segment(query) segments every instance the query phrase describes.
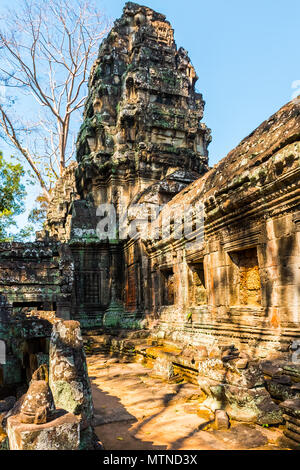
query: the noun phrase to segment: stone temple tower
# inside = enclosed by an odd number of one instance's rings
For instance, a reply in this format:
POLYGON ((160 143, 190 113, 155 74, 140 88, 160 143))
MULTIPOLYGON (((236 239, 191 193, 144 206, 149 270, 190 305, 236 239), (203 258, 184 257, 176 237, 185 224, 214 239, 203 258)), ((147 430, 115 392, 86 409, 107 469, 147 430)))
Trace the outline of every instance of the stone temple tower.
MULTIPOLYGON (((75 269, 75 284, 72 311, 72 317, 80 320, 83 325, 101 324, 103 314, 124 301, 126 286, 126 240, 99 240, 96 230, 99 219, 95 213, 99 204, 112 204, 116 210, 116 215, 133 204, 145 202, 163 206, 185 187, 205 173, 208 168, 208 145, 211 139, 209 129, 201 122, 205 103, 201 95, 195 91, 197 76, 186 51, 182 48, 177 49, 172 28, 165 16, 146 7, 127 2, 121 19, 117 20, 107 38, 103 41, 89 78, 89 91, 84 110, 84 120, 79 133, 77 145, 77 164, 70 167, 55 189, 53 200, 50 205, 46 227, 49 234, 69 244, 73 254, 75 269)), ((142 311, 142 302, 126 300, 125 311, 142 311)), ((133 287, 138 276, 140 285, 144 282, 139 274, 129 274, 129 281, 133 287)))
POLYGON ((186 51, 182 48, 177 50, 171 25, 164 16, 146 7, 131 3, 126 3, 122 18, 115 22, 114 26, 107 38, 101 45, 98 58, 93 66, 89 83, 89 93, 84 112, 84 122, 79 133, 77 154, 78 168, 76 176, 78 191, 82 198, 92 200, 96 205, 105 202, 123 202, 126 206, 135 197, 150 185, 180 170, 180 174, 174 174, 174 178, 193 181, 208 169, 208 156, 207 147, 210 140, 210 132, 201 121, 205 104, 201 95, 195 91, 197 76, 186 51))

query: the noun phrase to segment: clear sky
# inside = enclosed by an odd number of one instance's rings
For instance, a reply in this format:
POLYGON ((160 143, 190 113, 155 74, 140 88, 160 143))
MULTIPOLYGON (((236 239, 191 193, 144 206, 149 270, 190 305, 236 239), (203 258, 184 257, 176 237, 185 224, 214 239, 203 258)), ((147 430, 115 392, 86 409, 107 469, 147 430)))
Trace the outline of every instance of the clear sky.
MULTIPOLYGON (((300 79, 300 0, 145 0, 145 2, 137 2, 148 6, 166 15, 174 28, 177 45, 187 49, 199 77, 197 88, 203 95, 206 102, 206 107, 203 121, 212 129, 213 141, 209 148, 211 165, 215 164, 262 122, 293 97, 292 83, 300 79)), ((107 15, 113 19, 121 16, 125 0, 99 0, 107 15)), ((0 11, 6 4, 12 7, 19 0, 0 0, 0 11)))

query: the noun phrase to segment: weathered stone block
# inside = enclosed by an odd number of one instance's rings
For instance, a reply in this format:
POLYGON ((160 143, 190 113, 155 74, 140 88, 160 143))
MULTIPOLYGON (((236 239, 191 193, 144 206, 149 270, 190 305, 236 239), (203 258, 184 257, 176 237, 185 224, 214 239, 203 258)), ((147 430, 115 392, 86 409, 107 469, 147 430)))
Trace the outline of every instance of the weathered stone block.
POLYGON ((266 382, 266 387, 272 398, 276 399, 277 400, 284 401, 290 399, 300 399, 300 391, 291 388, 291 386, 279 383, 279 382, 273 380, 269 380, 267 381, 266 382))
POLYGON ((168 354, 160 354, 156 359, 154 364, 153 371, 154 374, 159 376, 168 380, 174 377, 175 374, 172 362, 172 360, 168 354))
POLYGON ((280 406, 284 412, 284 413, 297 419, 300 419, 300 399, 290 399, 280 403, 279 407, 280 406))
POLYGON ((267 390, 263 387, 259 387, 251 389, 226 385, 224 388, 224 392, 226 404, 225 409, 231 418, 241 421, 250 422, 254 422, 258 424, 280 424, 282 421, 282 410, 272 400, 267 390))
POLYGON ((227 429, 230 427, 230 423, 228 415, 225 410, 216 410, 215 413, 215 426, 217 430, 227 429))
POLYGON ((24 424, 22 423, 19 415, 9 417, 7 421, 7 431, 9 442, 10 450, 78 450, 80 443, 80 426, 79 419, 71 413, 66 413, 47 423, 38 425, 34 424, 24 424))
POLYGON ((227 363, 224 362, 220 359, 210 359, 199 364, 199 377, 203 376, 211 379, 219 383, 236 385, 237 386, 251 388, 261 386, 264 384, 264 378, 261 370, 255 365, 250 365, 248 368, 240 369, 236 367, 234 361, 227 363))
POLYGON ((222 409, 226 411, 230 417, 236 420, 250 422, 254 422, 260 424, 277 424, 282 422, 282 410, 272 401, 270 396, 266 389, 262 386, 258 386, 254 388, 249 388, 221 383, 213 379, 202 376, 198 378, 198 382, 201 389, 209 398, 202 404, 213 410, 222 409))

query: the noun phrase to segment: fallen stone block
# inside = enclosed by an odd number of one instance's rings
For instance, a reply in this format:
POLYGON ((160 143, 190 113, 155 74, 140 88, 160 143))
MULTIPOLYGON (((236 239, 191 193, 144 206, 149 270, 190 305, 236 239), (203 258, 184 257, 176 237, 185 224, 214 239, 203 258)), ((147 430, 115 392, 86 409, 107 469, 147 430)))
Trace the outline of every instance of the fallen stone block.
POLYGON ((287 375, 291 378, 293 382, 300 382, 300 364, 290 363, 286 364, 284 364, 282 368, 283 369, 283 373, 287 375))
POLYGON ((229 417, 238 421, 242 421, 260 424, 278 424, 282 422, 282 410, 274 403, 266 389, 264 387, 248 388, 219 383, 201 376, 198 380, 199 385, 208 398, 201 404, 214 411, 218 409, 223 409, 228 413, 229 417))
POLYGON ((251 422, 259 424, 280 424, 283 420, 282 415, 282 411, 278 405, 272 400, 267 390, 263 387, 259 387, 248 389, 241 387, 226 385, 224 388, 225 400, 226 404, 225 409, 231 418, 240 421, 251 422))
POLYGON ((260 363, 260 367, 264 375, 271 377, 282 373, 282 364, 277 361, 263 361, 260 363))
POLYGON ((174 377, 175 376, 173 364, 171 359, 168 354, 160 354, 156 359, 154 363, 153 372, 154 375, 158 375, 160 377, 168 380, 174 377))
POLYGON ((227 429, 230 427, 230 423, 228 415, 225 410, 216 410, 215 413, 215 426, 217 430, 227 429))
POLYGON ((287 400, 280 404, 280 406, 284 411, 283 416, 285 420, 284 436, 288 439, 291 446, 296 448, 300 448, 300 399, 294 399, 292 400, 287 400))
POLYGON ((235 362, 235 367, 238 369, 246 369, 248 366, 248 359, 241 358, 239 359, 235 362))
POLYGON ((291 399, 285 401, 279 405, 284 411, 285 414, 289 416, 296 417, 294 418, 300 419, 300 399, 291 399))
POLYGON ((237 368, 234 362, 232 363, 225 363, 220 359, 209 359, 201 362, 199 365, 199 377, 206 377, 220 383, 233 385, 243 387, 252 388, 264 385, 264 378, 261 369, 255 364, 250 364, 247 368, 241 369, 237 368))
POLYGON ((277 400, 284 401, 290 399, 300 398, 300 390, 295 389, 288 385, 283 384, 274 380, 267 380, 266 383, 266 387, 272 398, 273 398, 277 400))

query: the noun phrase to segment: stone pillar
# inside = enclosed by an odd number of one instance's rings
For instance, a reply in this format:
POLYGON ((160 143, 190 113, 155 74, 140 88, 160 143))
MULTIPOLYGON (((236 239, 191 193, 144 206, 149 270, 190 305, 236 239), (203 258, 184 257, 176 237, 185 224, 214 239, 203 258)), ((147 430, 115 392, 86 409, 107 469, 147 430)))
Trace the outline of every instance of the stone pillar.
POLYGON ((90 447, 93 433, 92 427, 93 407, 91 388, 87 370, 86 360, 79 322, 70 320, 68 321, 60 321, 54 324, 50 341, 49 362, 49 382, 53 395, 56 408, 61 408, 80 417, 81 425, 81 448, 90 447))
MULTIPOLYGON (((8 340, 9 332, 9 328, 11 316, 11 312, 12 308, 7 302, 4 296, 0 294, 0 370, 1 368, 1 364, 6 364, 6 345, 8 340)), ((1 373, 0 376, 0 388, 2 384, 1 381, 1 373)))

